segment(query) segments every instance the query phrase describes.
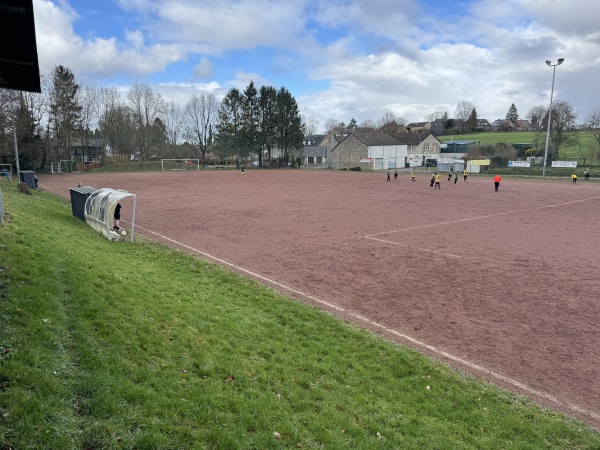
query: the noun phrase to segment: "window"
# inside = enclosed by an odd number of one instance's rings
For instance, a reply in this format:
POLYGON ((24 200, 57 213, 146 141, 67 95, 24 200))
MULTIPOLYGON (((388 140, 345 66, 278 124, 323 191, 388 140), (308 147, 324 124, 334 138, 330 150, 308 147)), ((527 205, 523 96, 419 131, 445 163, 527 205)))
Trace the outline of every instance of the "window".
POLYGON ((426 151, 430 150, 429 149, 429 144, 427 143, 426 142, 423 146, 423 150, 426 151))
POLYGON ((308 157, 307 158, 307 163, 310 164, 314 164, 314 157, 310 156, 308 157))
POLYGON ((323 162, 323 157, 317 157, 316 159, 316 163, 318 164, 322 164, 323 162))

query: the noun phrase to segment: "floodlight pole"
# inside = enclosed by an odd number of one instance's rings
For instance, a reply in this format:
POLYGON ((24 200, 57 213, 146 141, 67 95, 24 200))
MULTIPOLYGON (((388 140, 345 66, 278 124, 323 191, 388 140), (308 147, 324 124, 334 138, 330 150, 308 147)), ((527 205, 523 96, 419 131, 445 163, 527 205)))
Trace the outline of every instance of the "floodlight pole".
POLYGON ((16 131, 16 124, 15 119, 13 114, 12 118, 13 126, 13 141, 15 157, 16 172, 17 178, 17 182, 21 181, 20 180, 20 170, 19 157, 17 140, 16 131))
POLYGON ((549 110, 549 115, 548 119, 546 139, 545 146, 544 160, 542 176, 545 177, 545 172, 547 161, 548 150, 550 133, 552 111, 553 93, 555 77, 556 66, 563 64, 564 58, 559 58, 555 64, 552 64, 550 60, 546 60, 546 64, 550 67, 553 67, 553 72, 551 92, 551 96, 549 110))

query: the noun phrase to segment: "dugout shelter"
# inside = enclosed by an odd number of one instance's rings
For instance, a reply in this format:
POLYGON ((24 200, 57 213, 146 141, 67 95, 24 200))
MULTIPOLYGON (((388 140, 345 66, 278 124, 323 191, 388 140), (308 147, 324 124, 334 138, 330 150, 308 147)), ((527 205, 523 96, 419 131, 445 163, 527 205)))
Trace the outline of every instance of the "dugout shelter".
POLYGON ((136 195, 123 190, 117 190, 109 188, 101 188, 91 193, 88 197, 85 204, 85 222, 94 229, 102 234, 110 240, 118 241, 127 238, 120 233, 112 230, 114 219, 114 214, 117 204, 121 203, 123 209, 131 208, 131 226, 129 234, 129 240, 133 242, 134 236, 136 200, 136 195), (131 199, 126 204, 121 202, 126 199, 131 199))

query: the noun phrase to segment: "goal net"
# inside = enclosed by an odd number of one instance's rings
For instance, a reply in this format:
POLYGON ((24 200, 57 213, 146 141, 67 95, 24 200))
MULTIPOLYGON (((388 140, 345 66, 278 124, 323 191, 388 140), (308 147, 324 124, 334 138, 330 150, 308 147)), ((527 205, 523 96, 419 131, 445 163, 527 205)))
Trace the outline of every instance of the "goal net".
POLYGON ((163 172, 168 171, 200 170, 200 159, 161 159, 161 167, 163 172))
MULTIPOLYGON (((71 160, 60 160, 58 166, 58 173, 69 173, 78 172, 79 167, 77 161, 71 160)), ((53 164, 55 163, 50 163, 53 164)))

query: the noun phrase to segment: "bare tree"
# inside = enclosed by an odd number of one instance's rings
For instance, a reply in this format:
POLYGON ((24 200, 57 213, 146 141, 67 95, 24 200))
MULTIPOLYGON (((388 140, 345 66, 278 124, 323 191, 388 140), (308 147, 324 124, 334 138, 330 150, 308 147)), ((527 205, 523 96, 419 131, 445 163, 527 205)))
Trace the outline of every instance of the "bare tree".
POLYGON ((585 124, 585 128, 593 137, 596 143, 596 148, 594 152, 594 156, 598 159, 600 159, 600 108, 597 108, 590 112, 586 118, 585 124))
POLYGON ((442 120, 446 115, 447 117, 447 111, 435 111, 425 116, 425 121, 431 122, 431 123, 437 120, 442 120))
POLYGON ((96 127, 99 118, 100 100, 100 92, 98 88, 94 86, 88 86, 86 85, 81 87, 78 93, 78 102, 81 107, 81 145, 88 148, 90 139, 93 135, 94 128, 96 127))
POLYGON ((180 139, 183 127, 183 112, 181 107, 175 101, 171 101, 166 105, 164 117, 164 125, 166 129, 167 139, 167 145, 169 149, 170 157, 176 157, 176 149, 180 139))
POLYGON ((382 132, 386 132, 389 133, 394 132, 398 129, 399 123, 398 118, 394 114, 390 112, 386 112, 379 120, 377 124, 378 129, 382 132))
MULTIPOLYGON (((550 132, 550 141, 552 145, 550 153, 552 159, 557 159, 559 155, 559 150, 561 146, 567 146, 577 143, 577 137, 574 132, 575 126, 576 112, 569 102, 561 100, 557 100, 552 103, 552 108, 550 132)), ((544 125, 547 130, 548 118, 547 113, 544 119, 544 125)), ((544 133, 541 129, 539 133, 544 133)))
POLYGON ((471 113, 475 108, 474 104, 468 101, 463 100, 457 104, 455 114, 455 118, 464 122, 468 120, 471 113))
POLYGON ((547 113, 547 107, 542 105, 538 105, 531 108, 527 114, 526 117, 529 121, 534 129, 538 130, 543 127, 543 121, 547 113))
POLYGON ((135 136, 135 126, 132 111, 125 103, 118 91, 116 87, 102 87, 99 94, 100 100, 100 112, 99 125, 104 145, 113 156, 122 156, 133 153, 134 140, 135 136))
POLYGON ((376 127, 376 125, 374 121, 370 119, 366 119, 359 123, 358 127, 361 128, 368 128, 375 129, 376 127))
POLYGON ((195 92, 186 106, 183 116, 184 127, 185 129, 184 134, 189 143, 193 145, 196 153, 201 159, 202 166, 205 162, 205 156, 211 143, 213 128, 218 116, 219 107, 214 93, 203 93, 198 96, 195 92))
POLYGON ((334 129, 340 129, 345 128, 345 124, 336 119, 331 118, 326 121, 325 126, 325 130, 326 134, 330 134, 334 129))
POLYGON ((164 113, 164 102, 160 93, 155 93, 148 84, 135 83, 129 91, 127 96, 135 124, 135 144, 144 160, 148 160, 150 157, 151 148, 154 144, 153 139, 155 135, 153 126, 156 118, 161 118, 164 113))
POLYGON ((316 134, 318 131, 317 129, 319 124, 318 120, 313 116, 309 116, 311 117, 303 117, 303 124, 306 131, 307 136, 311 136, 316 134))

